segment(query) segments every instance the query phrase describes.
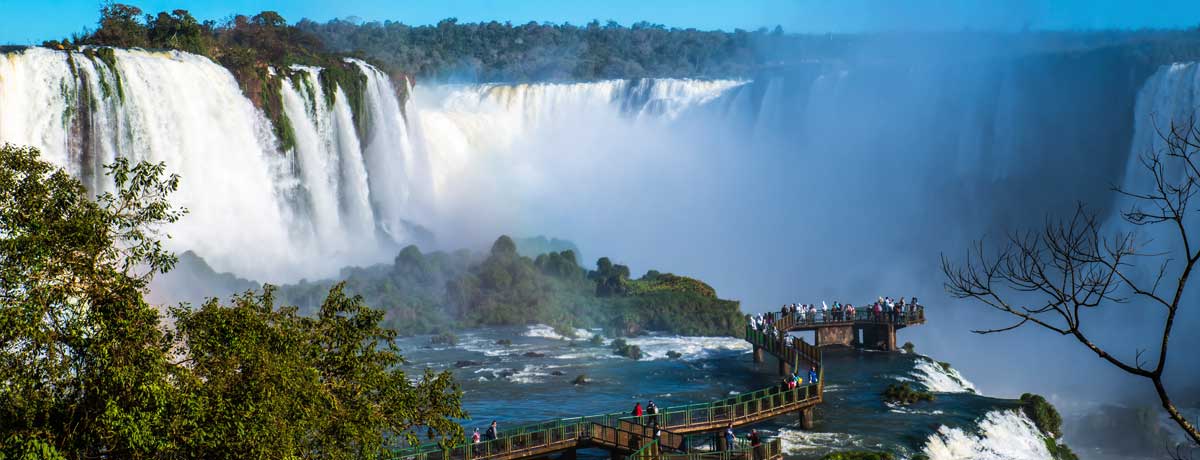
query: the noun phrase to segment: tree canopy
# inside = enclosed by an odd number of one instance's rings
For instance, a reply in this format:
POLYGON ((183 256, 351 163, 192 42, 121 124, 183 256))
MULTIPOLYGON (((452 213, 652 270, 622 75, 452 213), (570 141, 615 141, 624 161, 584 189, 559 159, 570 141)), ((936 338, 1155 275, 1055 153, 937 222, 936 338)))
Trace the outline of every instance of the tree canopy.
POLYGON ((214 299, 196 309, 181 305, 164 314, 142 298, 152 275, 171 269, 177 259, 159 244, 160 226, 180 219, 185 211, 172 206, 168 199, 181 178, 163 175, 164 165, 118 161, 107 168, 118 190, 93 201, 78 180, 39 159, 37 150, 7 145, 0 149, 0 370, 0 458, 377 458, 388 445, 418 442, 418 434, 445 441, 461 440, 461 394, 448 373, 426 372, 413 380, 402 370, 394 332, 381 326, 384 312, 366 306, 361 297, 344 295, 341 285, 333 285, 314 316, 299 315, 296 307, 276 306, 273 287, 235 297, 229 305, 214 299))

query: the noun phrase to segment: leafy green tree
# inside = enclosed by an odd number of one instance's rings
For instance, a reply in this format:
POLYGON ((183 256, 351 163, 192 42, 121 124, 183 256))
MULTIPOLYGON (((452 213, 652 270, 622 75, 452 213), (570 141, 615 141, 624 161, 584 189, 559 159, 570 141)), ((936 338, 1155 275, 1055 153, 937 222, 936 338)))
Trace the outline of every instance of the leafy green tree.
POLYGON ((187 10, 177 9, 169 13, 160 11, 153 20, 147 19, 147 41, 156 47, 176 49, 196 54, 207 54, 209 35, 204 28, 187 10))
POLYGON ((195 311, 184 307, 173 309, 179 341, 191 370, 181 377, 183 392, 189 399, 174 429, 187 434, 183 451, 203 452, 202 458, 270 458, 318 456, 324 458, 374 458, 382 455, 384 446, 419 442, 418 434, 448 441, 462 440, 462 429, 453 419, 467 416, 461 409, 461 395, 449 372, 435 373, 428 371, 414 384, 398 367, 404 362, 395 343, 395 331, 380 326, 384 312, 367 307, 361 297, 346 297, 340 284, 332 288, 315 318, 300 315, 295 307, 275 307, 274 288, 268 286, 261 294, 247 293, 235 298, 227 308, 213 299, 195 311))
POLYGON ((89 43, 93 42, 122 47, 146 47, 149 43, 147 37, 146 30, 140 21, 142 13, 141 9, 134 6, 108 1, 101 8, 101 16, 99 22, 99 27, 94 33, 89 43))
POLYGON ((0 370, 0 458, 379 458, 385 446, 417 442, 420 435, 443 442, 461 441, 461 395, 448 373, 426 372, 413 381, 399 368, 404 362, 395 345, 395 332, 380 326, 385 312, 367 307, 361 297, 343 295, 342 285, 334 286, 315 316, 300 315, 295 307, 276 307, 273 287, 236 297, 230 307, 213 300, 195 310, 178 306, 167 319, 142 299, 153 274, 169 270, 178 260, 159 243, 159 226, 176 221, 185 211, 170 206, 169 195, 178 188, 178 176, 163 177, 164 165, 118 161, 107 167, 118 191, 91 200, 79 180, 39 159, 37 150, 6 145, 0 149, 0 370))
POLYGON ((177 220, 183 211, 170 207, 166 196, 177 188, 178 177, 161 178, 163 165, 139 164, 131 168, 124 160, 107 167, 119 190, 91 202, 83 186, 68 174, 40 160, 36 150, 7 145, 0 149, 0 369, 5 369, 4 384, 0 386, 0 439, 8 439, 0 449, 15 457, 21 449, 36 445, 73 457, 116 455, 131 458, 147 457, 168 445, 161 427, 172 391, 166 386, 168 345, 159 329, 158 312, 140 297, 153 273, 168 270, 177 260, 153 238, 156 226, 177 220))

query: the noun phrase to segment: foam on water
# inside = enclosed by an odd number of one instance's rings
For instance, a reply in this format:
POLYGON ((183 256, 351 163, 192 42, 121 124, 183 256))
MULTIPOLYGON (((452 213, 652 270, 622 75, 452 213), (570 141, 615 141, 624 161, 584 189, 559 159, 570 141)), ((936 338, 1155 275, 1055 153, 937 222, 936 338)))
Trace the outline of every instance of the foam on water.
POLYGON ((778 433, 784 453, 792 455, 817 454, 821 451, 840 450, 864 447, 866 443, 863 439, 852 434, 842 433, 813 432, 787 428, 781 428, 778 433))
POLYGON ((923 453, 933 460, 1048 460, 1053 459, 1045 445, 1043 436, 1029 418, 1016 410, 995 410, 987 413, 978 423, 978 431, 974 433, 958 428, 940 427, 937 433, 931 435, 923 449, 923 453))
POLYGON ((975 386, 952 367, 944 368, 935 361, 927 357, 922 356, 917 361, 913 369, 910 373, 916 383, 923 385, 929 391, 940 393, 977 393, 975 386))
POLYGON ((587 329, 577 328, 574 329, 575 338, 570 338, 566 337, 556 332, 553 327, 543 324, 529 326, 522 335, 526 337, 534 337, 558 340, 568 340, 587 339, 591 337, 591 333, 587 329))
POLYGON ((680 353, 683 360, 692 361, 703 359, 710 356, 712 352, 727 351, 749 351, 753 347, 743 339, 728 337, 667 336, 643 336, 625 340, 628 344, 638 346, 643 354, 643 359, 657 360, 662 359, 669 359, 667 352, 674 351, 680 353))

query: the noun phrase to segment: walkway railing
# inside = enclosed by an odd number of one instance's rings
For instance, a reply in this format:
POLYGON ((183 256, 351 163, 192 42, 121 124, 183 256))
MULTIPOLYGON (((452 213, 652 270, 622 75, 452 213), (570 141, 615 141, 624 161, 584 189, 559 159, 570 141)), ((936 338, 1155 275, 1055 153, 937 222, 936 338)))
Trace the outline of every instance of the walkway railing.
POLYGON ((794 371, 801 371, 802 376, 808 374, 802 371, 815 367, 821 370, 821 351, 818 347, 811 345, 796 337, 791 337, 786 334, 786 324, 782 321, 776 324, 776 328, 769 328, 766 332, 755 329, 751 325, 746 325, 746 340, 779 358, 790 365, 794 371))
POLYGON ((846 312, 823 312, 809 313, 793 312, 786 315, 779 312, 768 312, 772 322, 766 326, 773 326, 784 331, 799 327, 825 325, 876 324, 886 324, 905 325, 925 322, 924 306, 918 305, 913 309, 907 307, 901 312, 890 312, 882 311, 877 313, 864 307, 855 311, 852 317, 846 312))

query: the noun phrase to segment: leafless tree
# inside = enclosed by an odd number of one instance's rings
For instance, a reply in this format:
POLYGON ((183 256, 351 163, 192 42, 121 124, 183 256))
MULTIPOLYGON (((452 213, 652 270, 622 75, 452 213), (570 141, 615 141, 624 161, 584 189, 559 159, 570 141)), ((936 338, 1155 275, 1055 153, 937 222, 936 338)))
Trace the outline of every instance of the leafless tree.
POLYGON ((985 251, 984 244, 977 240, 967 252, 966 260, 960 266, 941 256, 947 291, 956 298, 974 299, 1015 319, 1013 324, 1000 328, 972 331, 981 334, 992 334, 1031 325, 1070 337, 1116 368, 1144 379, 1153 386, 1164 410, 1186 433, 1195 445, 1200 446, 1200 430, 1177 409, 1164 385, 1164 372, 1167 367, 1169 342, 1180 308, 1186 307, 1185 291, 1200 257, 1200 236, 1192 234, 1198 210, 1191 207, 1193 198, 1200 190, 1200 128, 1195 122, 1172 124, 1168 130, 1158 130, 1165 147, 1142 154, 1138 160, 1148 177, 1147 190, 1131 190, 1114 186, 1113 191, 1131 205, 1119 214, 1132 231, 1103 229, 1097 214, 1080 203, 1071 217, 1048 220, 1043 229, 1011 233, 997 251, 985 251), (1157 350, 1137 350, 1132 361, 1115 356, 1087 335, 1083 326, 1094 310, 1128 303, 1147 305, 1165 315, 1160 338, 1154 337, 1157 350), (1149 247, 1151 227, 1171 235, 1173 249, 1156 252, 1149 247))

